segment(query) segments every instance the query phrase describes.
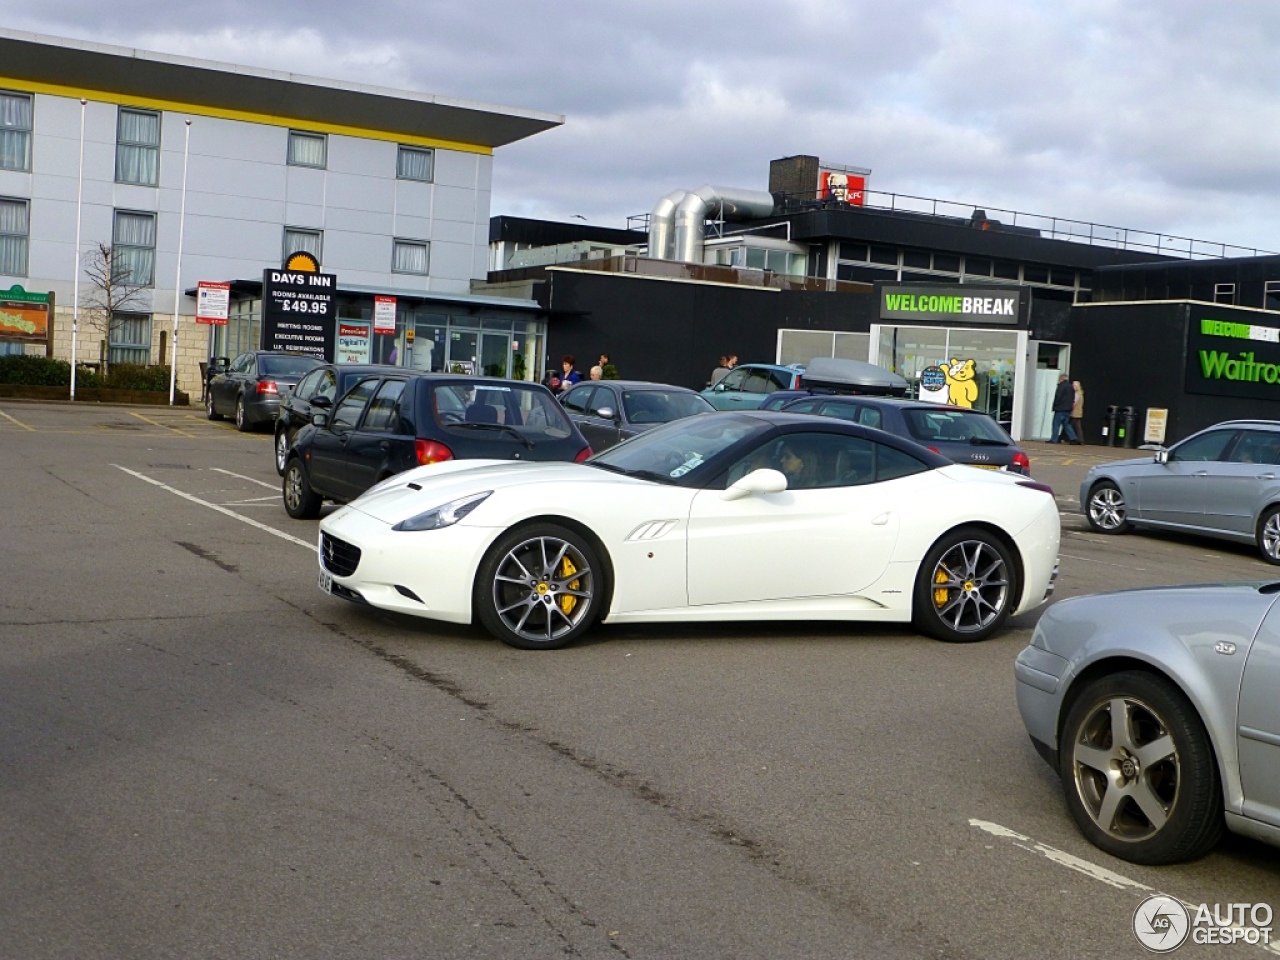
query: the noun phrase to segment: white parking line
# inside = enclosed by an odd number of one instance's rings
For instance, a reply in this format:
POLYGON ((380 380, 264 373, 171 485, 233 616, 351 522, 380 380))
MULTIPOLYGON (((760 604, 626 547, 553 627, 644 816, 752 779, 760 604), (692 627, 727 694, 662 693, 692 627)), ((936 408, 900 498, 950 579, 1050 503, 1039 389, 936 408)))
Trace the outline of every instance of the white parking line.
MULTIPOLYGON (((1177 900, 1194 914, 1198 907, 1198 903, 1165 893, 1138 881, 1082 859, 990 821, 970 819, 969 824, 997 838, 1010 841, 1016 847, 1038 855, 1067 868, 1118 889, 1129 889, 1142 892, 1148 895, 1159 893, 1177 900)), ((1271 954, 1280 955, 1280 943, 1263 944, 1255 944, 1271 954)))
POLYGON ((1060 558, 1064 558, 1097 564, 1125 568, 1123 569, 1145 572, 1146 568, 1138 567, 1131 564, 1120 564, 1103 561, 1092 558, 1082 557, 1063 553, 1059 553, 1060 558))
POLYGON ((316 542, 303 540, 235 512, 220 505, 207 501, 140 473, 116 464, 111 465, 128 474, 190 501, 218 512, 280 538, 299 545, 314 552, 317 548, 316 542))
POLYGON ((221 468, 214 467, 210 469, 216 472, 220 472, 235 478, 240 479, 274 490, 279 490, 279 484, 272 484, 250 477, 243 475, 221 468))

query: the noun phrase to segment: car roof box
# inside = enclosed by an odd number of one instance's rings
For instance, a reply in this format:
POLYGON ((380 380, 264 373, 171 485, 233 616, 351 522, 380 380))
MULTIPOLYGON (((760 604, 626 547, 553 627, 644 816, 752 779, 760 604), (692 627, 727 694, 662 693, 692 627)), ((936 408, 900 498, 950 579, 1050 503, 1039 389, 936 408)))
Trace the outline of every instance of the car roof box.
POLYGON ((868 362, 843 358, 815 357, 806 366, 802 379, 803 387, 812 390, 830 392, 885 396, 904 396, 910 386, 906 379, 897 374, 868 362))

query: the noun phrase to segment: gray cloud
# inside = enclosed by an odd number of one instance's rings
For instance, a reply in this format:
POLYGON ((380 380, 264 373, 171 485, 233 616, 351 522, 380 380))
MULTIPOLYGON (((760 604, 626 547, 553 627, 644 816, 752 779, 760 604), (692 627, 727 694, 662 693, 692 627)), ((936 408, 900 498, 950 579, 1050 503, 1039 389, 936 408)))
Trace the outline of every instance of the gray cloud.
POLYGON ((873 169, 872 189, 1280 251, 1280 75, 1271 66, 1280 37, 1280 6, 1266 0, 1210 3, 1206 0, 923 0, 906 4, 859 0, 631 3, 371 0, 362 4, 317 0, 302 7, 241 2, 45 0, 41 5, 0 0, 5 24, 18 29, 388 86, 566 115, 565 126, 497 152, 493 212, 559 218, 582 214, 595 223, 619 227, 672 189, 710 183, 764 189, 770 159, 801 153, 873 169))

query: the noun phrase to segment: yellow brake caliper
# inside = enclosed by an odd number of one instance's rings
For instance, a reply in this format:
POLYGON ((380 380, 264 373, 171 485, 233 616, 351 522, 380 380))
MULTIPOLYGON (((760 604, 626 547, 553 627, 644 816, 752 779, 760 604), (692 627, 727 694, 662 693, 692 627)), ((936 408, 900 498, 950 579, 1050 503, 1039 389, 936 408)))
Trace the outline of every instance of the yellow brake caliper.
MULTIPOLYGON (((558 600, 563 613, 567 616, 571 613, 577 604, 577 598, 569 595, 564 595, 558 600)), ((562 560, 561 576, 567 577, 577 572, 577 568, 566 555, 562 560)), ((566 585, 569 590, 578 590, 580 581, 576 579, 566 585)))
MULTIPOLYGON (((949 589, 945 587, 935 587, 934 594, 934 598, 935 606, 939 608, 945 607, 949 598, 949 589)), ((948 575, 940 569, 935 572, 934 580, 936 584, 945 584, 948 580, 948 575)))

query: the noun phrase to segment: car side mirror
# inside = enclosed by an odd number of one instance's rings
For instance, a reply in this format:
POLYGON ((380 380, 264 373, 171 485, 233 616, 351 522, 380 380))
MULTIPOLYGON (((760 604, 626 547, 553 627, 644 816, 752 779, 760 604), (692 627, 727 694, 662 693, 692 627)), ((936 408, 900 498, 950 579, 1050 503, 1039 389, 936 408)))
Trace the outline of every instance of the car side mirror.
POLYGON ((325 409, 332 407, 332 400, 327 396, 323 395, 314 396, 310 401, 310 403, 313 407, 325 409))
POLYGON ((717 383, 713 388, 713 392, 721 393, 725 391, 726 387, 723 383, 717 383))
POLYGON ((328 413, 321 411, 312 412, 311 419, 311 423, 318 428, 322 428, 326 426, 328 422, 328 413))
POLYGON ((760 468, 749 473, 728 487, 721 495, 721 499, 728 501, 738 500, 751 495, 780 493, 787 489, 787 478, 781 471, 768 468, 760 468))
POLYGON ((598 407, 594 412, 595 415, 601 418, 617 421, 619 419, 617 414, 612 407, 606 406, 598 407))
POLYGON ((209 368, 212 373, 224 373, 230 368, 230 359, 227 357, 212 357, 209 368))
POLYGON ((1155 452, 1153 458, 1156 463, 1164 464, 1168 462, 1169 456, 1169 451, 1166 449, 1160 449, 1155 452))

